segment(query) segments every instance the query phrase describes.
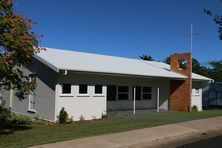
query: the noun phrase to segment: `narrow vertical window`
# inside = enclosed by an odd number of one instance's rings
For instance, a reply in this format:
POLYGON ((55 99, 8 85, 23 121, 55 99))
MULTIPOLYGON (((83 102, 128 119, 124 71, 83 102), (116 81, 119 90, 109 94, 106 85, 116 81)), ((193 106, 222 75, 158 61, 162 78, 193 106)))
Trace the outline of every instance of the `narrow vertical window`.
MULTIPOLYGON (((35 93, 33 92, 31 92, 28 97, 29 98, 29 102, 28 111, 33 112, 35 112, 36 108, 35 101, 35 93)), ((36 83, 36 75, 34 74, 30 74, 29 77, 29 81, 35 83, 36 83)))

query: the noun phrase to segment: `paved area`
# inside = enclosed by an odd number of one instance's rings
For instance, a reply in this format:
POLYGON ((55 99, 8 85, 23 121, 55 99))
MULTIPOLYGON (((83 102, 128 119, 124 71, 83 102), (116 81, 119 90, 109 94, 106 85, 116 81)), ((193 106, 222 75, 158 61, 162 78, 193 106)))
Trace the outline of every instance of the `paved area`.
POLYGON ((172 111, 168 110, 160 109, 158 113, 156 109, 148 109, 146 110, 136 110, 136 114, 134 116, 133 111, 133 110, 120 111, 119 110, 115 116, 116 117, 122 118, 137 119, 141 119, 158 120, 172 120, 176 121, 174 120, 183 121, 192 120, 201 119, 201 117, 183 116, 153 116, 154 114, 158 114, 158 115, 167 113, 168 112, 175 112, 177 111, 172 111))
POLYGON ((133 147, 131 148, 139 147, 137 148, 144 147, 174 147, 180 144, 186 144, 183 142, 193 142, 191 141, 200 137, 200 136, 209 135, 217 131, 222 131, 222 117, 217 117, 213 118, 203 119, 198 120, 183 122, 175 124, 172 124, 155 127, 136 130, 119 133, 97 136, 66 141, 48 144, 36 146, 32 148, 62 148, 60 147, 71 148, 73 147, 78 148, 109 148, 113 147, 118 148, 133 147))

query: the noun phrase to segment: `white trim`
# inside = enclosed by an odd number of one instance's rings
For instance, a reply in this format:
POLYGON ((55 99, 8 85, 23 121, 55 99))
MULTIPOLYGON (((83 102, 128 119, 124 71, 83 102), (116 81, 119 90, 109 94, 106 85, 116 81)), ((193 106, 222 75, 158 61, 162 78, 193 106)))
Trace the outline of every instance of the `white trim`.
POLYGON ((59 96, 61 89, 61 85, 57 84, 55 86, 55 108, 54 117, 54 121, 58 120, 57 119, 57 116, 59 112, 58 105, 59 96))
POLYGON ((52 64, 45 60, 39 56, 38 55, 34 55, 34 59, 35 58, 50 68, 58 73, 59 73, 59 71, 60 69, 52 64))
POLYGON ((37 111, 34 109, 27 109, 28 112, 35 113, 37 111))
POLYGON ((90 94, 77 94, 77 97, 90 97, 90 94))
MULTIPOLYGON (((35 100, 34 95, 35 95, 34 92, 30 92, 32 93, 28 95, 28 107, 27 111, 34 112, 36 112, 35 104, 35 100), (31 98, 32 100, 32 109, 31 106, 31 98)), ((29 79, 30 83, 32 80, 32 79, 30 76, 29 79)))
POLYGON ((201 96, 201 92, 202 94, 201 89, 198 89, 192 88, 192 93, 191 91, 192 96, 201 96))
POLYGON ((136 86, 133 86, 133 93, 134 91, 133 100, 133 113, 135 116, 136 104, 136 86))
POLYGON ((11 110, 12 106, 13 94, 12 84, 10 82, 10 87, 9 100, 9 107, 11 110))
POLYGON ((93 97, 104 97, 106 95, 102 94, 93 94, 93 97))
POLYGON ((32 112, 36 112, 35 105, 35 101, 34 94, 35 93, 31 94, 27 97, 29 98, 28 101, 28 109, 27 110, 32 112), (34 106, 32 103, 33 108, 31 108, 31 103, 30 103, 32 96, 33 98, 34 106))
MULTIPOLYGON (((160 100, 159 95, 159 80, 157 80, 157 112, 159 112, 159 105, 160 107, 159 102, 159 98, 160 100)), ((152 88, 151 87, 151 89, 152 89, 152 88)), ((152 92, 151 91, 151 93, 152 93, 152 92)), ((152 97, 152 94, 151 95, 152 97)))
POLYGON ((60 94, 59 97, 74 97, 74 94, 60 94))

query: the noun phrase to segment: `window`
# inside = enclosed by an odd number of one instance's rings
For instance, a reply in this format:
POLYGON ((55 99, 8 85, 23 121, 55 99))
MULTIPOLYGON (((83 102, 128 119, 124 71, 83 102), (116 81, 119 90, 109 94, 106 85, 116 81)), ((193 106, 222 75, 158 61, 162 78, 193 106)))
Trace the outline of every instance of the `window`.
POLYGON ((187 66, 188 60, 185 59, 183 60, 184 59, 178 61, 180 70, 188 69, 187 68, 187 66))
POLYGON ((102 90, 102 85, 95 85, 95 92, 93 93, 98 94, 102 94, 103 93, 102 90))
POLYGON ((143 100, 151 100, 152 98, 152 88, 150 87, 143 87, 143 100))
POLYGON ((127 86, 119 86, 118 89, 118 100, 128 100, 128 91, 129 91, 127 86))
POLYGON ((29 95, 29 106, 28 110, 31 111, 35 112, 36 109, 35 104, 35 94, 33 93, 29 95))
MULTIPOLYGON (((31 92, 29 96, 28 95, 29 101, 28 111, 33 112, 35 112, 36 109, 35 104, 35 93, 33 92, 31 92)), ((29 80, 30 82, 34 82, 35 84, 36 80, 36 74, 30 74, 29 76, 29 80)))
POLYGON ((198 89, 192 89, 192 95, 200 95, 200 90, 198 89))
POLYGON ((79 87, 79 94, 88 94, 88 86, 85 84, 80 84, 79 87))
POLYGON ((71 84, 62 84, 62 94, 71 94, 71 84))
POLYGON ((112 85, 108 85, 107 88, 107 100, 110 101, 116 101, 116 86, 112 85))

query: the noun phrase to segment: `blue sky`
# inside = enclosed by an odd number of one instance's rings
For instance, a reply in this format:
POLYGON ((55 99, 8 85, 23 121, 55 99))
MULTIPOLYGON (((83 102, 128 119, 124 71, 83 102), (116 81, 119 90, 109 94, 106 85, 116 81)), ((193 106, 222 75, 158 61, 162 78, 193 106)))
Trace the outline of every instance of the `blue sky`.
POLYGON ((189 38, 184 36, 190 32, 190 23, 193 22, 193 28, 195 33, 199 33, 199 35, 195 36, 193 42, 193 56, 203 63, 213 60, 218 60, 222 59, 222 41, 218 40, 217 26, 210 16, 205 15, 203 11, 205 8, 210 9, 214 12, 222 14, 222 3, 218 0, 61 0, 15 0, 16 4, 16 11, 34 19, 38 24, 34 26, 34 32, 45 35, 43 36, 41 46, 88 52, 133 58, 137 58, 143 54, 151 55, 155 59, 161 61, 168 56, 174 53, 189 52, 190 44, 189 38))

